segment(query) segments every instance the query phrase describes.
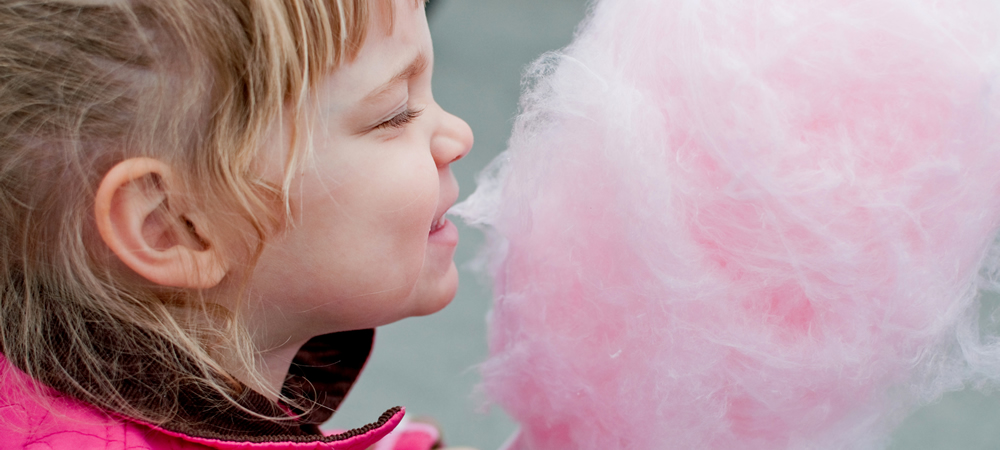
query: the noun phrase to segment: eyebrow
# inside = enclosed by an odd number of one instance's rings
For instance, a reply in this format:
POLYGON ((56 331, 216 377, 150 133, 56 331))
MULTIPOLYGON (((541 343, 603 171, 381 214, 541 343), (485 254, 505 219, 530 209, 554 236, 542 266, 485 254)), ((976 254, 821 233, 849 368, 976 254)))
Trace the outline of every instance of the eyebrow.
POLYGON ((425 54, 421 52, 413 59, 409 65, 397 73, 389 80, 373 90, 362 99, 362 103, 370 104, 375 102, 381 97, 385 96, 396 84, 409 79, 422 72, 428 67, 429 61, 425 54))

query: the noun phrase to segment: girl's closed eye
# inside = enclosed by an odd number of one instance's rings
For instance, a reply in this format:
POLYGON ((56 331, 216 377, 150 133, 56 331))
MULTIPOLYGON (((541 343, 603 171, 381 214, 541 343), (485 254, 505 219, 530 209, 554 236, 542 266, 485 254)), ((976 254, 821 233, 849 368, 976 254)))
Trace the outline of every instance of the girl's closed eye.
POLYGON ((385 121, 375 126, 375 129, 401 128, 419 117, 423 110, 424 109, 415 109, 408 107, 405 110, 385 121))

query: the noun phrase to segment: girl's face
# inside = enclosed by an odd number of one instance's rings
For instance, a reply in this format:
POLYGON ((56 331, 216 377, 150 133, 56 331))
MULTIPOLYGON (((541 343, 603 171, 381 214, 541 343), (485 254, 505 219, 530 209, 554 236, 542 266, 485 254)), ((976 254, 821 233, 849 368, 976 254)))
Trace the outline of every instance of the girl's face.
MULTIPOLYGON (((431 92, 433 50, 424 11, 411 0, 396 0, 393 33, 386 34, 377 17, 356 60, 340 67, 318 87, 316 126, 311 129, 315 159, 294 180, 290 191, 294 225, 268 241, 250 282, 252 323, 261 327, 254 334, 269 341, 262 345, 282 346, 330 332, 378 326, 407 317, 434 313, 451 301, 457 288, 457 271, 452 259, 458 239, 457 228, 442 217, 457 199, 459 189, 448 165, 468 153, 474 140, 468 124, 437 106, 431 92)), ((264 172, 278 184, 289 150, 288 139, 280 140, 286 143, 266 150, 264 172)))

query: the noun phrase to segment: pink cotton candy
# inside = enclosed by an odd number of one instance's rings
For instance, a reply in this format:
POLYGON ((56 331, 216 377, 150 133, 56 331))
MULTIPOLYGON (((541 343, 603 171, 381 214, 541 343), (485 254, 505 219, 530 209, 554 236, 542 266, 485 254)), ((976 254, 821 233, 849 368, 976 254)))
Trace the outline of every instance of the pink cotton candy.
POLYGON ((600 0, 568 49, 545 56, 532 67, 510 148, 486 171, 475 194, 457 213, 490 231, 490 270, 495 282, 495 304, 490 319, 491 358, 482 367, 486 393, 521 424, 520 449, 798 449, 881 448, 905 414, 948 391, 1000 378, 1000 339, 978 330, 981 292, 996 289, 998 258, 995 240, 1000 222, 1000 2, 989 0, 600 0))

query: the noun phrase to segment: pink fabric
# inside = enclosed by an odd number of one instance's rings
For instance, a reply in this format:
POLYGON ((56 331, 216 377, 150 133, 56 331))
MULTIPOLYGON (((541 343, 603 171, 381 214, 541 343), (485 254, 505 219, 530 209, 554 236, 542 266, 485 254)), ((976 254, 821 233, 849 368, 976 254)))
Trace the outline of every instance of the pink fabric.
MULTIPOLYGON (((397 441, 393 450, 428 450, 433 448, 434 444, 438 441, 436 433, 432 434, 428 433, 426 429, 420 429, 418 430, 409 430, 403 433, 397 441)), ((427 429, 432 427, 423 427, 427 429)))
POLYGON ((396 429, 377 444, 372 450, 432 450, 440 442, 441 438, 439 430, 433 425, 425 423, 404 420, 396 429))
POLYGON ((289 442, 262 443, 234 442, 192 437, 141 423, 108 415, 91 406, 65 396, 47 387, 42 387, 40 396, 35 393, 36 383, 0 356, 0 450, 31 449, 174 450, 204 449, 333 450, 363 450, 375 444, 394 429, 401 421, 405 412, 401 410, 383 425, 366 433, 332 443, 316 442, 301 443, 289 442))

